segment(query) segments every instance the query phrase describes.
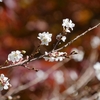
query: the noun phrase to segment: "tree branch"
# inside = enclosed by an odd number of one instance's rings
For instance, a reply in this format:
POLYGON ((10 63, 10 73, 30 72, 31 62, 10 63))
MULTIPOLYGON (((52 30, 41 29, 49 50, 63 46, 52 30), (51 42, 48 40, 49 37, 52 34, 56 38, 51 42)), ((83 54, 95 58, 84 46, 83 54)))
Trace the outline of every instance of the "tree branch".
MULTIPOLYGON (((64 48, 68 46, 79 38, 81 37, 90 31, 96 28, 100 25, 100 23, 98 23, 98 24, 91 28, 90 28, 81 34, 77 36, 72 40, 70 41, 66 44, 60 48, 59 48, 54 51, 59 51, 64 48)), ((9 65, 7 66, 1 66, 0 69, 4 69, 18 66, 22 66, 24 64, 29 62, 28 58, 27 60, 26 58, 24 61, 16 63, 16 64, 9 65)), ((31 62, 38 59, 42 58, 46 55, 41 55, 41 56, 34 58, 30 59, 30 63, 31 62)))

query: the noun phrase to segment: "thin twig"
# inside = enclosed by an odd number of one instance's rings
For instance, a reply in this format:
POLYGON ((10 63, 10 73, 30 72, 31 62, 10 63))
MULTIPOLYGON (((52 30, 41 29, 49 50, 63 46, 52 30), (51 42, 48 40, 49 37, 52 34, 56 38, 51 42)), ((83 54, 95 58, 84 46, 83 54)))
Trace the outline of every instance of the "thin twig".
POLYGON ((61 40, 61 37, 56 43, 53 49, 54 51, 61 40))
MULTIPOLYGON (((65 89, 67 90, 62 93, 63 97, 67 97, 65 96, 72 94, 74 90, 75 93, 78 89, 79 89, 84 85, 88 83, 93 77, 94 75, 94 71, 92 67, 90 67, 94 64, 98 56, 97 57, 97 52, 95 51, 93 51, 92 55, 90 57, 90 63, 89 67, 90 65, 89 69, 88 67, 86 71, 80 78, 77 82, 67 89, 65 89), (94 56, 95 54, 95 58, 94 56)), ((38 77, 32 81, 24 85, 19 86, 17 89, 13 89, 13 88, 10 90, 8 92, 5 96, 7 97, 7 96, 16 94, 23 90, 24 90, 38 83, 47 79, 52 72, 62 66, 63 66, 63 64, 67 62, 71 59, 71 54, 68 59, 67 57, 63 62, 60 62, 56 64, 49 69, 45 72, 45 76, 42 78, 38 78, 38 77)), ((3 99, 1 100, 5 100, 4 97, 4 96, 2 97, 3 99)))
MULTIPOLYGON (((3 68, 1 65, 0 69, 4 69, 13 67, 20 66, 24 66, 22 65, 29 62, 29 60, 27 59, 24 60, 15 64, 12 64, 7 66, 3 66, 3 68)), ((31 62, 38 59, 42 58, 46 55, 42 55, 36 58, 30 59, 30 63, 31 62)))
POLYGON ((64 65, 64 63, 68 62, 71 58, 71 54, 68 59, 67 57, 64 61, 57 63, 45 72, 45 76, 41 78, 38 78, 38 77, 32 81, 24 85, 22 85, 14 89, 15 88, 10 89, 6 95, 5 96, 5 97, 3 96, 0 98, 0 100, 5 100, 5 98, 6 97, 10 95, 16 94, 23 90, 24 90, 38 83, 47 79, 51 73, 60 67, 64 65))
MULTIPOLYGON (((77 37, 70 41, 66 44, 60 48, 55 50, 56 51, 58 51, 68 46, 79 38, 87 33, 92 30, 96 28, 100 25, 100 23, 98 23, 98 24, 91 28, 90 28, 81 34, 77 36, 77 37)), ((17 63, 12 65, 4 66, 2 67, 1 65, 0 69, 4 69, 18 66, 22 66, 24 64, 28 62, 28 59, 25 60, 21 62, 19 62, 17 63)), ((31 62, 38 59, 42 58, 46 55, 42 55, 36 58, 32 58, 30 61, 31 62)))
POLYGON ((78 39, 79 38, 83 36, 87 33, 96 28, 100 25, 100 24, 99 22, 98 24, 91 28, 90 28, 81 34, 77 36, 75 37, 77 38, 75 38, 69 42, 65 45, 60 48, 56 49, 56 51, 62 50, 64 48, 68 46, 78 39))
MULTIPOLYGON (((9 96, 10 95, 15 94, 30 87, 31 86, 36 84, 48 78, 48 77, 53 71, 57 69, 65 63, 69 61, 71 59, 67 59, 67 60, 62 61, 64 62, 60 62, 55 65, 50 69, 46 72, 46 77, 42 78, 43 79, 37 78, 34 80, 24 85, 19 86, 17 89, 11 89, 5 96, 9 96)), ((100 25, 100 23, 98 24, 97 25, 93 27, 88 29, 88 30, 84 32, 80 35, 79 35, 75 38, 62 47, 58 49, 55 49, 58 51, 64 48, 65 47, 66 47, 82 36, 86 34, 88 32, 94 29, 100 25)), ((75 91, 81 88, 81 87, 88 82, 87 80, 89 79, 90 80, 89 78, 91 77, 89 77, 85 80, 85 83, 84 82, 82 83, 81 83, 80 87, 79 85, 78 87, 79 83, 77 83, 73 85, 65 91, 63 92, 63 96, 64 95, 68 94, 68 92, 72 86, 73 89, 76 89, 75 91), (77 86, 77 89, 76 88, 77 86)), ((0 69, 8 68, 17 66, 21 66, 29 61, 27 60, 25 60, 16 64, 2 67, 0 69)), ((41 58, 45 56, 46 55, 42 55, 37 58, 34 58, 30 60, 30 62, 41 58)), ((80 79, 79 78, 78 82, 83 79, 83 78, 86 74, 87 72, 86 70, 86 73, 84 73, 80 79)), ((1 99, 2 100, 6 100, 4 99, 4 95, 1 99)), ((93 58, 92 56, 91 58, 93 58)), ((93 65, 93 62, 92 63, 93 65)))
POLYGON ((86 85, 92 78, 93 80, 94 75, 95 77, 93 66, 96 61, 98 57, 98 55, 97 50, 93 50, 90 56, 90 59, 89 66, 84 73, 79 79, 76 83, 71 86, 62 93, 63 97, 63 100, 65 100, 66 96, 69 95, 76 93, 79 89, 86 85))

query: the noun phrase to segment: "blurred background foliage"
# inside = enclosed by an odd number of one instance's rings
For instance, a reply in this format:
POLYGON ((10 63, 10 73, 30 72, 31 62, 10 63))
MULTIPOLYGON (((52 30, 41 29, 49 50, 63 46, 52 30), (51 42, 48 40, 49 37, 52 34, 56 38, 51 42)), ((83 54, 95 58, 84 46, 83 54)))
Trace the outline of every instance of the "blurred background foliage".
MULTIPOLYGON (((53 34, 52 42, 49 47, 43 46, 41 47, 40 52, 42 54, 46 51, 51 51, 53 46, 56 42, 56 38, 55 40, 56 35, 62 32, 62 21, 64 18, 68 18, 72 20, 75 24, 75 26, 74 31, 68 34, 66 43, 89 28, 95 25, 99 22, 100 22, 100 0, 3 0, 3 2, 0 2, 0 64, 2 65, 5 61, 7 58, 7 56, 11 51, 16 50, 26 50, 28 55, 32 53, 36 49, 39 44, 39 40, 37 39, 38 33, 40 33, 44 31, 48 31, 53 34)), ((65 82, 61 85, 59 87, 61 93, 66 87, 72 83, 72 82, 69 75, 70 71, 75 71, 77 74, 79 76, 87 66, 83 66, 88 62, 88 57, 91 51, 90 41, 92 37, 96 35, 100 35, 100 28, 99 28, 90 32, 86 35, 82 37, 66 48, 65 47, 63 51, 70 53, 71 49, 75 47, 83 49, 85 53, 85 56, 83 61, 79 62, 72 60, 63 66, 59 69, 60 71, 61 69, 64 74, 65 80, 65 82)), ((44 97, 42 96, 49 98, 51 93, 52 93, 54 87, 59 85, 53 80, 52 76, 51 76, 44 82, 42 82, 32 87, 26 91, 24 91, 20 93, 21 97, 21 100, 48 100, 50 99, 41 99, 44 97)), ((33 80, 36 76, 36 72, 20 67, 15 67, 17 68, 13 68, 2 70, 0 70, 0 73, 4 73, 9 77, 11 78, 11 83, 12 81, 13 86, 17 87, 18 85, 27 83, 28 82, 33 80)), ((47 62, 41 59, 30 63, 29 67, 34 66, 35 68, 43 70, 44 72, 55 64, 55 62, 53 63, 47 62)), ((64 43, 59 46, 66 44, 64 43)), ((100 48, 97 49, 100 50, 100 48)))

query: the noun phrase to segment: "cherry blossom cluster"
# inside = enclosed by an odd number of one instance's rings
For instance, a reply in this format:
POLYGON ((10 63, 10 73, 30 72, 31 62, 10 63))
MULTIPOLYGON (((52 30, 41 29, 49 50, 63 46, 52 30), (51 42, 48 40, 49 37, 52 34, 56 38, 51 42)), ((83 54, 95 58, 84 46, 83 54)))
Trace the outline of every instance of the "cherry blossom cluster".
POLYGON ((5 77, 4 74, 1 74, 0 77, 0 90, 6 89, 5 90, 9 89, 10 86, 11 88, 11 83, 10 85, 8 77, 5 77))
MULTIPOLYGON (((52 39, 50 38, 52 38, 52 34, 51 34, 48 32, 42 32, 44 33, 39 33, 39 36, 36 38, 40 39, 41 43, 41 45, 45 45, 48 46, 49 45, 49 41, 50 43, 52 39)), ((76 24, 72 23, 72 21, 67 18, 65 19, 63 19, 63 21, 62 25, 65 32, 71 32, 70 29, 73 30, 73 28, 75 25, 76 24)), ((58 40, 62 40, 64 43, 66 39, 66 36, 64 36, 60 33, 61 34, 57 35, 56 39, 58 40)))
MULTIPOLYGON (((63 23, 62 24, 65 34, 63 32, 63 34, 61 33, 56 36, 57 42, 55 45, 55 46, 52 51, 53 52, 45 52, 44 57, 42 57, 46 60, 44 61, 49 61, 51 62, 56 61, 60 61, 64 60, 67 56, 67 53, 65 52, 59 52, 55 50, 55 48, 61 41, 64 42, 66 41, 66 34, 67 32, 71 32, 70 29, 73 30, 73 28, 75 25, 76 24, 72 23, 72 21, 67 18, 65 19, 63 19, 63 23)), ((12 62, 12 64, 14 64, 22 62, 24 60, 23 56, 23 52, 18 50, 14 51, 13 51, 9 54, 8 55, 8 62, 12 62)), ((40 40, 40 45, 44 45, 48 46, 49 44, 52 40, 52 34, 48 32, 41 32, 43 33, 39 33, 37 38, 40 40)), ((6 89, 5 90, 9 88, 11 85, 9 82, 8 78, 3 75, 5 74, 1 74, 0 77, 0 90, 6 89)))
MULTIPOLYGON (((45 56, 47 56, 43 58, 46 60, 47 62, 47 60, 52 62, 53 61, 61 61, 65 59, 67 54, 68 53, 62 52, 53 51, 49 53, 45 52, 45 56)), ((16 51, 12 51, 8 56, 8 61, 12 62, 13 64, 19 62, 23 60, 23 55, 21 51, 17 50, 16 51)), ((52 41, 52 34, 48 32, 42 32, 44 33, 39 33, 37 38, 39 39, 41 43, 40 44, 40 45, 44 45, 48 46, 50 44, 48 43, 52 41)), ((72 23, 72 21, 67 18, 65 19, 63 19, 63 23, 62 24, 63 28, 65 31, 66 32, 71 32, 70 29, 73 30, 73 28, 75 25, 76 24, 72 23)), ((65 42, 66 40, 66 34, 62 35, 61 33, 57 35, 56 38, 58 41, 58 42, 62 42, 60 41, 65 42)))
POLYGON ((61 52, 53 51, 49 53, 47 52, 45 52, 45 57, 42 57, 46 60, 44 61, 50 61, 51 62, 56 61, 60 61, 64 60, 67 56, 67 53, 65 52, 61 52))
MULTIPOLYGON (((45 60, 48 61, 46 60, 51 61, 60 61, 64 60, 66 55, 68 54, 64 52, 51 51, 53 52, 49 53, 45 52, 45 56, 47 57, 44 57, 45 60)), ((44 33, 39 33, 37 38, 39 39, 41 43, 40 44, 40 45, 44 45, 48 46, 50 44, 48 43, 52 41, 52 34, 48 32, 42 32, 44 33)), ((12 62, 14 64, 23 60, 23 55, 21 51, 17 50, 16 51, 12 51, 8 56, 8 61, 12 62)), ((62 25, 65 32, 71 32, 70 29, 73 30, 73 28, 75 25, 76 24, 72 23, 72 21, 67 18, 65 19, 63 19, 63 21, 62 25)), ((62 42, 60 41, 65 42, 66 40, 66 34, 62 35, 61 33, 57 35, 56 38, 58 42, 58 43, 56 46, 60 43, 59 42, 62 42)))

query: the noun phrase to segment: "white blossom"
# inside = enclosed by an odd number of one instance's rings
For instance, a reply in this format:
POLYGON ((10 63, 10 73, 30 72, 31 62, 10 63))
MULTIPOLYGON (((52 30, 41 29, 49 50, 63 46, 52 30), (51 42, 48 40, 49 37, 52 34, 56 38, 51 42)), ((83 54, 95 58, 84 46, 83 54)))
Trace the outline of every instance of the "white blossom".
POLYGON ((55 80, 58 84, 62 84, 64 81, 64 75, 62 71, 60 70, 56 71, 53 73, 53 75, 55 80))
POLYGON ((97 48, 100 44, 100 38, 98 36, 94 36, 91 40, 91 42, 90 43, 92 48, 97 48))
POLYGON ((58 41, 62 36, 61 32, 60 34, 57 35, 56 38, 58 41))
POLYGON ((76 72, 77 71, 71 70, 69 76, 70 74, 71 79, 74 81, 78 79, 78 76, 76 72))
POLYGON ((66 58, 62 56, 60 57, 55 58, 55 61, 62 61, 66 58))
POLYGON ((12 61, 13 63, 18 62, 22 59, 23 59, 23 56, 19 50, 15 50, 17 51, 12 51, 8 56, 8 61, 12 61))
POLYGON ((36 73, 36 74, 38 78, 42 79, 47 77, 47 76, 44 71, 40 70, 36 73))
POLYGON ((49 53, 45 51, 45 55, 48 55, 49 53))
POLYGON ((3 2, 3 0, 0 0, 0 2, 3 2))
POLYGON ((10 86, 11 88, 11 84, 9 82, 8 77, 5 77, 4 74, 1 74, 0 77, 0 90, 6 89, 4 90, 7 90, 10 86))
POLYGON ((100 62, 96 62, 93 67, 95 69, 95 73, 98 80, 100 80, 100 62))
POLYGON ((70 28, 72 31, 74 26, 75 26, 74 22, 73 24, 71 19, 70 21, 67 17, 66 19, 63 19, 63 21, 62 25, 65 30, 65 31, 70 33, 70 28))
POLYGON ((55 58, 53 57, 49 57, 48 61, 49 60, 51 62, 55 61, 55 58))
POLYGON ((13 100, 13 97, 12 96, 8 96, 8 100, 13 100))
POLYGON ((64 42, 65 42, 66 38, 66 36, 62 36, 61 40, 64 42))
POLYGON ((61 52, 53 51, 49 53, 45 52, 45 57, 42 57, 46 60, 44 61, 51 61, 49 62, 58 61, 62 61, 66 58, 67 54, 66 52, 61 52))
POLYGON ((72 51, 75 51, 77 54, 72 55, 72 58, 76 61, 82 61, 84 57, 84 51, 79 49, 73 48, 72 51))
POLYGON ((51 42, 52 39, 51 38, 52 36, 53 35, 48 32, 42 32, 44 33, 39 33, 39 36, 37 38, 41 40, 41 45, 45 45, 48 46, 48 43, 51 42))

